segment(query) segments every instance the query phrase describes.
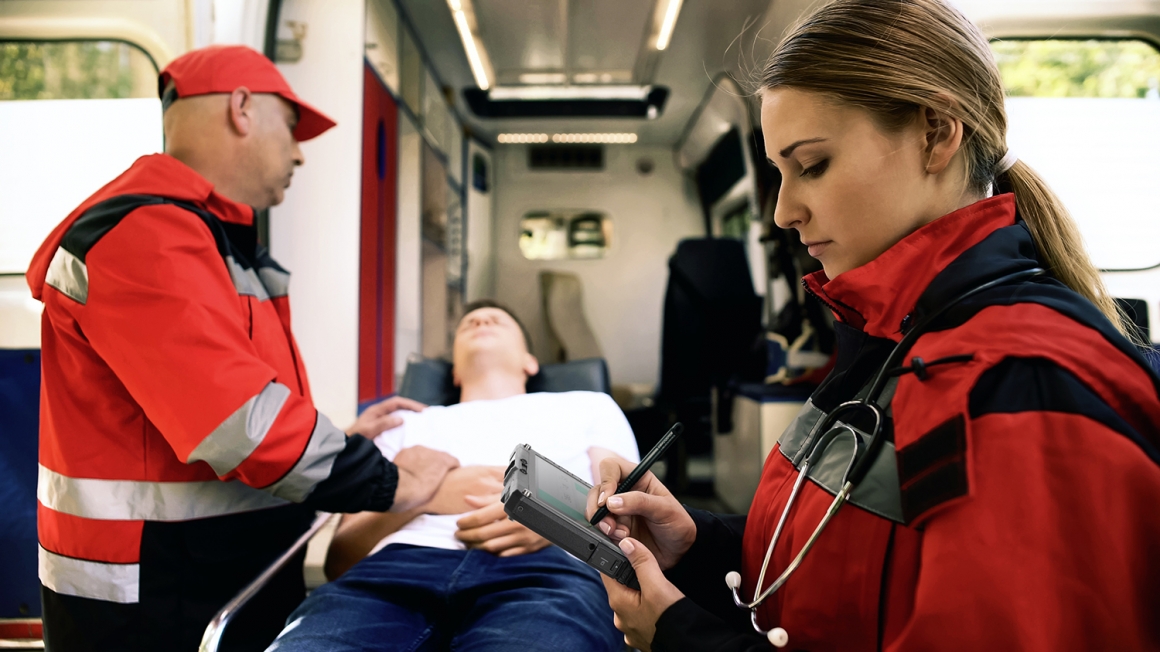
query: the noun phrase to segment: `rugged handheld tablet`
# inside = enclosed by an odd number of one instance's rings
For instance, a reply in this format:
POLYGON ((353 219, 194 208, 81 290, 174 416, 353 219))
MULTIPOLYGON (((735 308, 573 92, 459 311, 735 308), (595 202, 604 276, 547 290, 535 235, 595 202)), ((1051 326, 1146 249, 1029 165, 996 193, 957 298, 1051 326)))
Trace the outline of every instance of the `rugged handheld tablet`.
POLYGON ((630 588, 640 590, 632 565, 613 541, 585 519, 586 499, 591 486, 550 460, 536 453, 528 444, 516 445, 504 477, 504 490, 501 498, 505 511, 511 519, 522 524, 579 559, 630 588))

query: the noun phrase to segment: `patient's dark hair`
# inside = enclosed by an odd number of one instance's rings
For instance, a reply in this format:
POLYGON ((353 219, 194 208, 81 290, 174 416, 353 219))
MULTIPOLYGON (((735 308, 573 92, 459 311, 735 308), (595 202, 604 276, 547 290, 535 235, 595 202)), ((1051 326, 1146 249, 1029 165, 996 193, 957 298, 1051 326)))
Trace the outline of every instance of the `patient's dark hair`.
POLYGON ((492 308, 500 310, 506 313, 515 321, 523 335, 528 352, 532 352, 532 343, 530 335, 523 323, 510 308, 491 299, 480 299, 469 303, 464 308, 464 317, 476 310, 486 308, 492 308))

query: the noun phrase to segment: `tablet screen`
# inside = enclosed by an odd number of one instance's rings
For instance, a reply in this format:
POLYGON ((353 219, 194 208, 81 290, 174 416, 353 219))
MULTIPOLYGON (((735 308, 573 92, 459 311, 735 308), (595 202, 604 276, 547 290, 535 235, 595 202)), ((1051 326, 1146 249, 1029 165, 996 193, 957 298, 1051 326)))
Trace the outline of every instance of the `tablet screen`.
POLYGON ((538 498, 573 520, 591 529, 595 529, 585 518, 586 503, 589 487, 555 466, 542 459, 536 466, 536 478, 538 498))

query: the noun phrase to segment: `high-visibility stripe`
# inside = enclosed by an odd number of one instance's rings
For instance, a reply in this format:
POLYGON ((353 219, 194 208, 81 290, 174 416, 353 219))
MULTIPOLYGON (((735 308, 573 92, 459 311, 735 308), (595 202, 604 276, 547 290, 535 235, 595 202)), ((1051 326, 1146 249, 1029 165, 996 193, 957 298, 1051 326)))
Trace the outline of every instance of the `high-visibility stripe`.
POLYGON ((288 290, 290 277, 289 273, 273 267, 266 266, 258 267, 258 274, 267 292, 271 298, 288 296, 288 290))
POLYGON ((262 443, 290 394, 290 389, 281 383, 271 382, 261 392, 250 399, 207 436, 191 453, 187 462, 206 461, 219 476, 223 476, 236 468, 262 443))
POLYGON ((226 482, 216 480, 192 482, 160 482, 74 478, 63 475, 39 466, 37 498, 44 506, 56 511, 91 519, 106 520, 125 520, 182 521, 261 509, 287 504, 284 500, 268 492, 250 487, 237 480, 226 482))
POLYGON ((247 295, 254 296, 260 301, 268 300, 270 296, 254 268, 245 268, 236 261, 233 256, 226 256, 225 258, 232 280, 239 295, 247 295))
POLYGON ((87 303, 88 281, 87 265, 82 260, 62 247, 58 247, 50 263, 46 274, 45 283, 50 286, 55 288, 67 296, 82 304, 87 303))
POLYGON ((325 415, 318 413, 315 428, 300 460, 282 479, 264 489, 275 496, 295 502, 302 502, 318 483, 329 476, 336 457, 346 447, 346 436, 344 432, 333 425, 325 415))
POLYGON ((140 564, 114 564, 77 559, 55 554, 40 546, 38 556, 40 581, 46 587, 61 594, 125 604, 137 603, 139 598, 140 564))
POLYGON ((52 510, 38 502, 37 509, 37 528, 40 545, 51 552, 71 557, 110 563, 135 563, 139 561, 144 521, 98 520, 88 519, 52 510))

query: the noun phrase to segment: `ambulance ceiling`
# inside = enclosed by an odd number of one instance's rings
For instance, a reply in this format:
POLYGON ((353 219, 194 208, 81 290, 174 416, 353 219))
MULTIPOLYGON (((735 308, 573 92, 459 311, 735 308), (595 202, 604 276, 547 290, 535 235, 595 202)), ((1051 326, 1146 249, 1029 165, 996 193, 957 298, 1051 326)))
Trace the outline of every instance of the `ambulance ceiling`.
MULTIPOLYGON (((725 70, 739 77, 749 77, 756 64, 767 56, 776 37, 769 20, 772 0, 684 0, 668 49, 658 52, 652 46, 657 0, 474 0, 473 6, 480 39, 492 66, 495 85, 506 86, 558 84, 651 85, 668 87, 670 94, 661 115, 651 120, 644 118, 478 118, 466 107, 462 90, 476 87, 448 4, 439 0, 399 0, 443 82, 455 89, 458 109, 473 128, 491 137, 502 132, 636 132, 642 144, 675 145, 715 76, 725 70)), ((804 4, 804 0, 790 0, 776 4, 804 4)))

